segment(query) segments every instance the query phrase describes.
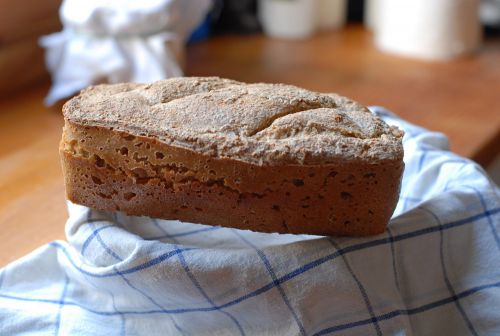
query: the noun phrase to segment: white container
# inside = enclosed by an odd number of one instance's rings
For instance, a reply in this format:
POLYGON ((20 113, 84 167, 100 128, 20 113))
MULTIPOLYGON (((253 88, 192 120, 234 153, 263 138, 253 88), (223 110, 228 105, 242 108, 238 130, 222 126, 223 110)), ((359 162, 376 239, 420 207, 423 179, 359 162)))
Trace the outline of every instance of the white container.
POLYGON ((300 39, 309 37, 315 33, 317 24, 316 21, 316 1, 312 0, 259 0, 259 17, 265 33, 272 37, 290 39, 300 39))
POLYGON ((479 0, 380 0, 380 4, 375 32, 375 43, 381 49, 388 52, 413 57, 434 60, 440 60, 449 59, 475 50, 481 42, 481 28, 479 20, 479 0))
POLYGON ((379 18, 379 9, 381 0, 365 0, 364 9, 364 23, 365 27, 373 31, 377 30, 376 29, 377 22, 379 18))
POLYGON ((347 12, 346 0, 317 0, 317 25, 318 29, 323 30, 330 30, 337 29, 343 26, 346 20, 347 12))

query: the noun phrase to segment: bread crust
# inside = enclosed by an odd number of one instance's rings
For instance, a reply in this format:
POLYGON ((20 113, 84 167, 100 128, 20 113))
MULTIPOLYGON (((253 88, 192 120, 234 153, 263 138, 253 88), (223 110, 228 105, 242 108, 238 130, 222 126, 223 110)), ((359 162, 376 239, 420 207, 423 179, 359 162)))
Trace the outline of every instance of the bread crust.
POLYGON ((290 85, 257 83, 247 84, 214 77, 183 77, 160 81, 150 84, 132 84, 100 85, 88 88, 64 105, 63 112, 66 120, 83 126, 98 126, 157 139, 166 144, 194 151, 206 156, 218 158, 228 158, 257 165, 321 165, 331 163, 353 162, 366 163, 402 161, 403 151, 401 144, 402 132, 396 128, 389 126, 363 106, 347 98, 338 95, 313 92, 290 85))

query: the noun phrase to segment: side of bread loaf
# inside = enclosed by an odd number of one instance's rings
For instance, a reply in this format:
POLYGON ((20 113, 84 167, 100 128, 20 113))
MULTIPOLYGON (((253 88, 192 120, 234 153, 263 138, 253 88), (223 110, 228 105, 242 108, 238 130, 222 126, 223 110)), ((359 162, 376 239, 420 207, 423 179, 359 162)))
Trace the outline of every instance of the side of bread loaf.
POLYGON ((87 90, 64 106, 65 126, 60 148, 68 198, 73 202, 108 211, 122 211, 131 215, 140 215, 268 232, 316 234, 321 235, 364 235, 380 233, 384 230, 397 202, 403 166, 402 157, 401 132, 385 124, 360 105, 340 96, 314 93, 294 87, 265 84, 248 85, 216 78, 183 78, 146 85, 130 84, 99 86, 87 90))

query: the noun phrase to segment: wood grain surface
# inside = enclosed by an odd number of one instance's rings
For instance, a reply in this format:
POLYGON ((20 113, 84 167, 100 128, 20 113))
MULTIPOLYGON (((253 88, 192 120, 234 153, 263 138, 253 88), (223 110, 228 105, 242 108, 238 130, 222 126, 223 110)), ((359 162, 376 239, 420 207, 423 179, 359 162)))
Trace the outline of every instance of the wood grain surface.
POLYGON ((0 266, 12 261, 51 240, 64 238, 64 225, 67 215, 65 204, 64 188, 58 153, 58 142, 60 138, 63 123, 61 114, 57 111, 47 109, 43 106, 42 99, 49 86, 45 85, 31 90, 0 102, 0 238, 2 242, 0 246, 0 266))
MULTIPOLYGON (((452 147, 459 154, 476 159, 485 164, 500 151, 500 41, 488 41, 476 56, 444 63, 429 63, 400 58, 380 53, 372 46, 370 34, 359 27, 349 27, 341 31, 322 34, 305 41, 288 41, 272 40, 262 36, 238 37, 221 37, 190 46, 187 53, 187 74, 192 75, 215 75, 253 82, 261 81, 293 83, 313 90, 338 92, 367 104, 385 105, 410 121, 449 135, 452 147)), ((0 242, 0 267, 16 259, 49 241, 64 238, 64 226, 67 216, 62 178, 58 154, 58 144, 63 123, 59 108, 48 109, 43 106, 42 100, 48 89, 48 85, 42 85, 0 100, 0 242)))

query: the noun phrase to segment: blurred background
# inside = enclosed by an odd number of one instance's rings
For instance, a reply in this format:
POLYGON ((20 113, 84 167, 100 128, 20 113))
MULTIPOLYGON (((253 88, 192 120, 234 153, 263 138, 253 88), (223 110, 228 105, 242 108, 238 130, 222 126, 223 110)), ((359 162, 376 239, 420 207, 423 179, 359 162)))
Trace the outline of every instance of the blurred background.
POLYGON ((63 228, 66 217, 64 190, 57 149, 63 122, 60 108, 65 100, 90 84, 127 81, 145 82, 175 76, 220 76, 248 82, 279 82, 297 85, 311 90, 340 93, 367 105, 382 105, 411 122, 449 136, 452 151, 479 162, 499 184, 500 178, 500 0, 198 0, 97 1, 93 0, 38 0, 12 1, 0 0, 0 230, 3 243, 0 252, 0 267, 49 240, 63 238, 63 228))

